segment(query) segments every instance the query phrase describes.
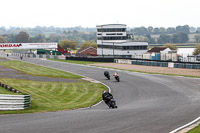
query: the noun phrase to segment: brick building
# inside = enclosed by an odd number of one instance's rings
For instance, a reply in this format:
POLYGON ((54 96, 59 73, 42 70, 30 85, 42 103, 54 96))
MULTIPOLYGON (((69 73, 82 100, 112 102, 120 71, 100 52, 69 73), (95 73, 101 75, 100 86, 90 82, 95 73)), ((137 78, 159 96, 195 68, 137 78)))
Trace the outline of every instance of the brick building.
POLYGON ((80 57, 93 56, 97 56, 97 49, 92 47, 85 47, 87 48, 80 49, 76 52, 76 56, 80 57))

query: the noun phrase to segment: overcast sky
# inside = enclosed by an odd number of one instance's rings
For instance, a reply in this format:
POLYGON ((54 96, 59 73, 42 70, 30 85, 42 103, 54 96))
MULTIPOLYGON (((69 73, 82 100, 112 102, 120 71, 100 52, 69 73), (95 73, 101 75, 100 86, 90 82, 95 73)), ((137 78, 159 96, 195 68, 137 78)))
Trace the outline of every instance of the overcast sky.
POLYGON ((73 27, 77 26, 88 27, 96 27, 96 25, 107 24, 125 24, 129 27, 151 26, 156 27, 175 27, 179 25, 184 25, 188 24, 189 26, 200 27, 200 0, 2 0, 0 10, 0 27, 3 26, 7 27, 12 26, 27 27, 44 26, 67 27, 73 27))

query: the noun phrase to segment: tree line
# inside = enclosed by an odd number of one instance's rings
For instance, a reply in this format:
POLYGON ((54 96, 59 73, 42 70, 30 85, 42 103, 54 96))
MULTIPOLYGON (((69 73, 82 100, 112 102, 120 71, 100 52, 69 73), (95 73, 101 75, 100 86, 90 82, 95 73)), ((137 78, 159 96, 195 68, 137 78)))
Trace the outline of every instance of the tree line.
MULTIPOLYGON (((10 27, 11 28, 0 27, 0 43, 5 42, 11 43, 22 42, 31 42, 35 43, 40 42, 56 42, 58 43, 63 40, 67 40, 74 41, 77 43, 77 47, 79 48, 83 42, 89 41, 93 41, 96 42, 96 28, 71 27, 67 28, 53 27, 54 26, 49 27, 45 27, 37 26, 33 28, 30 28, 10 27), (23 40, 23 36, 29 36, 24 38, 27 38, 23 40)), ((147 27, 148 28, 144 27, 128 28, 128 33, 134 35, 132 39, 135 41, 145 41, 149 43, 150 44, 156 44, 177 43, 184 43, 188 42, 189 38, 188 35, 192 33, 200 33, 200 27, 196 28, 188 25, 183 25, 185 26, 170 27, 166 28, 162 27, 155 27, 155 28, 151 26, 147 27), (159 36, 155 38, 154 35, 155 35, 159 36)), ((194 38, 196 43, 200 43, 200 34, 196 34, 194 38)))
MULTIPOLYGON (((67 37, 63 35, 51 34, 51 35, 47 37, 43 34, 39 34, 33 37, 32 37, 27 33, 23 31, 22 31, 17 34, 8 34, 0 35, 0 43, 29 43, 33 42, 34 43, 53 42, 58 42, 58 43, 62 48, 70 50, 76 50, 78 45, 80 48, 89 47, 93 47, 97 48, 97 46, 96 41, 92 40, 92 36, 90 39, 90 37, 87 38, 88 40, 83 41, 79 43, 78 42, 75 38, 75 40, 71 40, 67 38, 67 37)), ((138 37, 133 37, 132 39, 136 41, 149 41, 149 43, 153 43, 153 44, 157 43, 162 44, 166 44, 164 46, 175 50, 176 49, 177 49, 176 45, 169 44, 172 43, 183 43, 188 41, 188 34, 184 32, 179 32, 181 33, 175 33, 171 35, 165 34, 161 34, 157 40, 157 42, 156 42, 154 38, 153 38, 149 35, 142 36, 138 37)), ((200 52, 200 45, 196 45, 196 48, 193 54, 197 56, 200 52)), ((195 37, 197 42, 200 43, 200 35, 196 35, 195 37)), ((75 32, 70 32, 70 34, 75 36, 76 35, 80 33, 77 31, 75 32)), ((88 36, 92 33, 87 33, 88 35, 88 36)), ((95 34, 95 39, 96 37, 96 32, 95 34)))
MULTIPOLYGON (((75 40, 68 40, 59 36, 54 34, 55 35, 51 35, 48 37, 46 37, 42 34, 40 34, 34 37, 29 37, 31 36, 27 33, 23 31, 22 31, 15 35, 13 34, 0 35, 0 43, 36 43, 53 42, 57 42, 62 48, 70 50, 76 50, 78 45, 77 41, 75 40)), ((92 40, 88 40, 86 41, 82 41, 84 42, 80 43, 80 48, 89 47, 93 47, 97 48, 97 44, 92 40)))
MULTIPOLYGON (((30 39, 29 42, 34 42, 32 43, 41 42, 57 42, 57 43, 62 40, 72 40, 77 42, 78 47, 80 47, 81 43, 87 41, 91 40, 96 42, 96 28, 92 28, 74 27, 65 28, 53 27, 54 26, 48 27, 43 27, 37 26, 33 28, 28 28, 10 27, 11 28, 0 27, 0 34, 1 38, 0 38, 2 43, 1 39, 2 37, 5 38, 7 43, 14 43, 18 42, 17 39, 20 38, 16 36, 21 32, 24 32, 28 34, 30 39)), ((5 41, 5 40, 3 41, 4 43, 5 41)))
POLYGON ((155 27, 155 28, 151 26, 147 27, 148 28, 141 26, 143 27, 138 27, 130 29, 130 33, 134 33, 132 34, 139 36, 144 36, 150 34, 150 35, 161 34, 170 34, 179 33, 181 32, 189 34, 192 33, 200 33, 200 27, 198 27, 196 28, 191 26, 191 27, 188 25, 184 25, 184 26, 168 27, 169 28, 161 27, 155 27))

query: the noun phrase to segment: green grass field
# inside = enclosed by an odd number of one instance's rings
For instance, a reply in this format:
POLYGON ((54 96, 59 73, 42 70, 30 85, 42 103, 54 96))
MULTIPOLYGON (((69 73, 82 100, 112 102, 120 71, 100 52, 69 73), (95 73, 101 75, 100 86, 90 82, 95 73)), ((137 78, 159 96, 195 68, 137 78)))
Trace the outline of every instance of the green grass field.
POLYGON ((4 88, 0 87, 0 94, 4 94, 15 95, 22 95, 24 94, 18 93, 14 93, 4 88))
POLYGON ((49 111, 68 110, 74 109, 91 106, 92 105, 100 101, 101 99, 101 95, 103 90, 107 89, 106 87, 101 84, 92 83, 85 81, 86 82, 77 83, 55 82, 41 82, 37 81, 21 80, 10 79, 0 78, 0 81, 8 85, 13 87, 18 90, 24 93, 32 95, 31 96, 31 108, 25 110, 13 111, 0 111, 0 114, 21 113, 45 112, 49 111))
POLYGON ((191 130, 186 133, 200 133, 200 125, 191 130))
POLYGON ((63 78, 76 79, 83 78, 80 76, 76 75, 66 72, 58 70, 57 70, 50 68, 37 65, 23 62, 14 60, 10 60, 2 62, 1 61, 0 65, 14 69, 15 69, 22 72, 26 73, 30 75, 39 76, 50 77, 63 78))
MULTIPOLYGON (((104 85, 97 83, 92 83, 87 81, 81 80, 77 80, 77 82, 50 82, 35 81, 18 79, 0 78, 0 82, 1 82, 10 86, 24 93, 32 95, 31 96, 31 106, 29 109, 14 111, 0 111, 0 114, 10 114, 23 113, 46 112, 50 111, 69 110, 74 109, 91 106, 92 105, 98 102, 102 99, 101 95, 103 90, 107 90, 107 89, 104 85)), ((66 78, 70 78, 76 80, 77 78, 80 79, 81 77, 76 75, 61 71, 53 69, 27 63, 24 63, 19 61, 9 60, 11 61, 1 62, 0 65, 1 65, 15 69, 19 71, 28 73, 28 74, 40 76, 55 77, 59 78, 63 77, 66 78), (31 72, 26 72, 29 71, 31 72)), ((13 92, 8 92, 4 88, 0 88, 0 93, 3 94, 9 94, 13 92)))

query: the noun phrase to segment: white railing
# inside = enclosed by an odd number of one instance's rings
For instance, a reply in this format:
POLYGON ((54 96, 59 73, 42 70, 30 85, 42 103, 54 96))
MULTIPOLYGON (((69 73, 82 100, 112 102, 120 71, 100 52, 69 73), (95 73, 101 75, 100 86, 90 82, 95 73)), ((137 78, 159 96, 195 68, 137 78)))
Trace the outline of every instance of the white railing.
POLYGON ((0 94, 0 110, 16 110, 25 109, 30 107, 30 95, 10 95, 0 94))

